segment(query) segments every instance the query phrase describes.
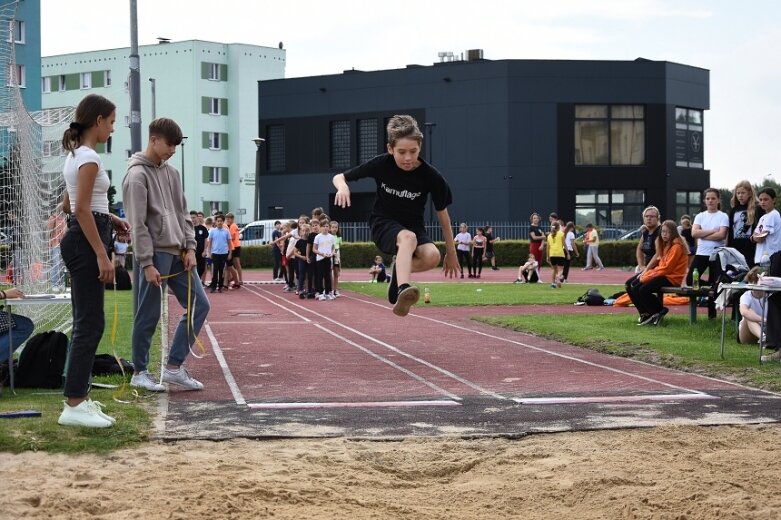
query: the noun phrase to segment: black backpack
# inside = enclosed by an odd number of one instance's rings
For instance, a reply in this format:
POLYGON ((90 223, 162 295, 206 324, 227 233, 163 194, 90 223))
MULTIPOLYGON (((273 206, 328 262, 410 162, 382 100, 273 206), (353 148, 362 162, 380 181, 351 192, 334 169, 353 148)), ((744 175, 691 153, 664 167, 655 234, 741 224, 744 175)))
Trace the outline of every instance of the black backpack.
POLYGON ((19 357, 19 361, 15 376, 15 386, 25 388, 62 388, 64 374, 68 351, 68 339, 65 334, 55 331, 47 331, 33 336, 28 340, 19 357))
POLYGON ((604 304, 605 299, 599 292, 598 288, 591 288, 578 298, 577 302, 583 304, 590 306, 600 306, 604 304))

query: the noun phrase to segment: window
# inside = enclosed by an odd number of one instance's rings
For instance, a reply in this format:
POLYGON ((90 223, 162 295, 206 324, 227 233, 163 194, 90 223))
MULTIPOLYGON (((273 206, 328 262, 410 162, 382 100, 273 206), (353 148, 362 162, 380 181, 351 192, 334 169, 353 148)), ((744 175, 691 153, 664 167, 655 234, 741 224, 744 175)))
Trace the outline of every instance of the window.
POLYGON ((636 166, 645 164, 645 126, 643 105, 575 105, 575 164, 585 166, 636 166))
POLYGON ((52 157, 60 155, 63 151, 60 140, 48 140, 43 142, 43 157, 52 157))
POLYGON ((576 190, 575 221, 576 225, 584 226, 588 223, 592 223, 597 226, 632 224, 642 222, 642 212, 645 206, 645 192, 641 190, 576 190))
POLYGON ((214 215, 218 213, 223 212, 222 207, 223 204, 222 201, 209 201, 209 206, 211 215, 214 215))
POLYGON ((676 220, 680 220, 681 215, 687 214, 694 218, 694 216, 702 210, 701 191, 689 190, 687 191, 676 191, 676 205, 675 209, 676 215, 676 220))
POLYGON ((218 167, 211 167, 209 175, 209 184, 222 184, 222 168, 218 167))
POLYGON ((376 119, 364 119, 358 121, 358 163, 363 163, 374 157, 378 154, 378 123, 376 119))
POLYGON ((26 70, 24 65, 16 64, 11 64, 9 68, 8 86, 26 87, 26 70))
POLYGON ((25 22, 20 20, 10 20, 9 27, 9 34, 8 41, 19 44, 24 44, 26 39, 25 22))
POLYGON ((83 89, 90 89, 92 86, 92 74, 89 72, 84 72, 80 74, 80 88, 83 89))
POLYGON ((267 170, 270 172, 277 172, 286 170, 286 145, 285 141, 286 137, 285 128, 283 125, 273 125, 267 127, 267 135, 266 139, 267 153, 267 170))
POLYGON ((51 77, 42 77, 42 93, 50 93, 51 91, 51 77))
POLYGON ((125 115, 124 118, 124 122, 125 120, 124 126, 129 127, 130 125, 130 117, 129 115, 125 115))
POLYGON ((58 89, 61 93, 62 92, 66 90, 66 76, 64 75, 59 75, 59 84, 58 89))
POLYGON ((219 81, 221 78, 220 69, 220 65, 215 63, 209 63, 208 66, 208 79, 210 80, 219 81))
POLYGON ((349 168, 351 164, 350 129, 350 121, 346 120, 331 121, 330 126, 330 167, 336 169, 344 169, 349 168))
POLYGON ((104 73, 104 86, 106 87, 110 87, 112 83, 111 80, 111 70, 105 70, 104 73))
POLYGON ((700 169, 704 168, 703 153, 703 111, 698 109, 694 109, 679 107, 675 107, 675 166, 685 168, 696 168, 700 169))
POLYGON ((221 149, 221 134, 217 132, 209 132, 209 148, 213 150, 217 150, 221 149))
POLYGON ((219 115, 221 114, 220 107, 220 99, 218 98, 212 98, 211 97, 210 102, 209 114, 214 115, 219 115))

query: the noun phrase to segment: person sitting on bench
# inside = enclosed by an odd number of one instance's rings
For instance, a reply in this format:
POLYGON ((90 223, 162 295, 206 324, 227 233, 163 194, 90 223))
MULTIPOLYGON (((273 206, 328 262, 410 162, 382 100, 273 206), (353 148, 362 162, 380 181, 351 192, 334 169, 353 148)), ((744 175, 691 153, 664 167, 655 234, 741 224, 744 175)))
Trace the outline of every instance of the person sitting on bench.
POLYGON ((656 254, 658 261, 655 266, 642 272, 627 288, 627 292, 639 313, 638 325, 652 324, 657 326, 669 310, 660 303, 657 293, 663 287, 680 287, 688 268, 688 247, 680 236, 675 221, 667 220, 662 223, 660 234, 656 240, 656 254))

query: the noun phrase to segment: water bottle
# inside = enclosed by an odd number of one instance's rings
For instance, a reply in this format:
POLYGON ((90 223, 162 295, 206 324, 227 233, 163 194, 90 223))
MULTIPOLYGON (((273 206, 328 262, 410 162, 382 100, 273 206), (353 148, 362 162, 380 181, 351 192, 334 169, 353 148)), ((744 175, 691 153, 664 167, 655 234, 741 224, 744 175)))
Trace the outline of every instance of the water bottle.
POLYGON ((767 251, 764 251, 759 264, 762 269, 763 273, 763 275, 767 275, 769 273, 770 269, 770 264, 771 264, 769 255, 767 251))
POLYGON ((699 279, 699 272, 697 268, 696 267, 693 271, 692 276, 692 288, 695 290, 699 290, 700 286, 699 279))
POLYGON ((430 302, 430 292, 428 287, 424 288, 424 302, 425 304, 429 304, 430 302))

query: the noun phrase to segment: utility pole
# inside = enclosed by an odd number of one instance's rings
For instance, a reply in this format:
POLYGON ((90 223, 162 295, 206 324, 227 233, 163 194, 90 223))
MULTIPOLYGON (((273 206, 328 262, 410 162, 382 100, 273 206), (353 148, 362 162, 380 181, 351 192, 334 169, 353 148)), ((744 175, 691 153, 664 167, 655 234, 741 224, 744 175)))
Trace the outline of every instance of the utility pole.
POLYGON ((130 115, 131 152, 134 153, 141 151, 141 112, 140 89, 140 62, 138 46, 137 5, 137 0, 130 0, 130 9, 131 49, 129 59, 130 76, 129 74, 130 115))

